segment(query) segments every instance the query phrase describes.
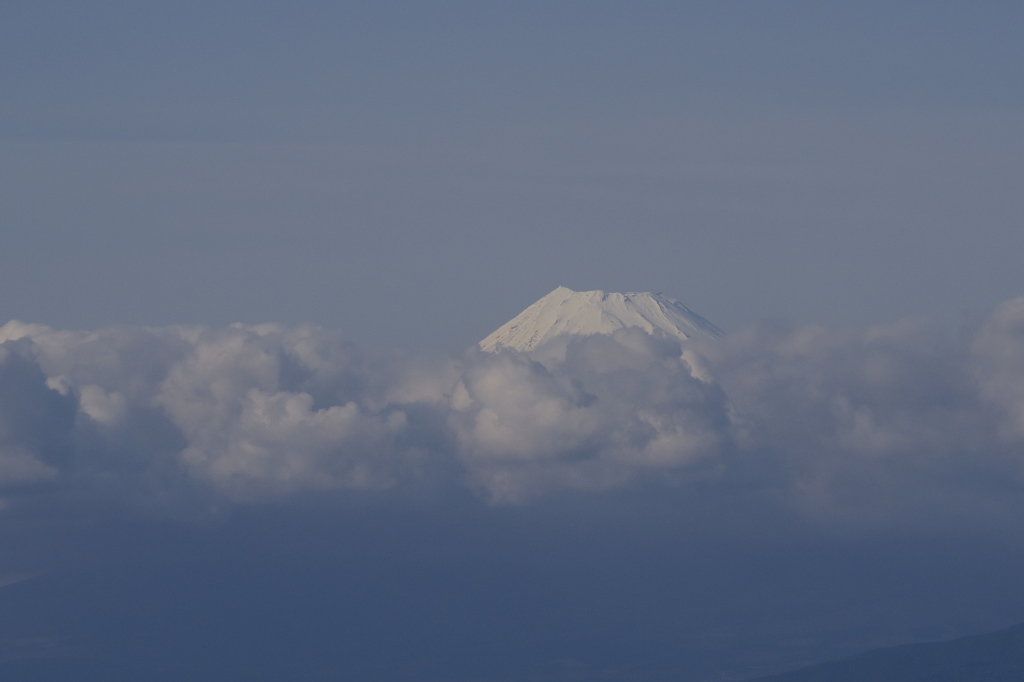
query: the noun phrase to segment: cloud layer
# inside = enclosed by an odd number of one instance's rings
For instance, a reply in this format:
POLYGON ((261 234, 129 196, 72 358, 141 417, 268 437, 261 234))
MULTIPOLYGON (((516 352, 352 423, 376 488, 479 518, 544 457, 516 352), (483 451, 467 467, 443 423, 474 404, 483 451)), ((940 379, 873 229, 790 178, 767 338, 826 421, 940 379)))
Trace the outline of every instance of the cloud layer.
POLYGON ((825 523, 928 523, 933 519, 1014 523, 1024 485, 1024 298, 1001 304, 975 328, 955 336, 914 321, 853 333, 762 324, 731 335, 721 342, 687 345, 635 331, 554 341, 532 353, 468 351, 457 359, 429 360, 368 351, 349 344, 337 333, 313 327, 252 326, 139 328, 121 327, 78 333, 12 322, 0 327, 0 492, 9 502, 59 490, 167 501, 198 495, 225 501, 279 500, 307 491, 378 492, 438 484, 466 487, 493 504, 522 504, 561 492, 655 487, 751 495, 825 523))

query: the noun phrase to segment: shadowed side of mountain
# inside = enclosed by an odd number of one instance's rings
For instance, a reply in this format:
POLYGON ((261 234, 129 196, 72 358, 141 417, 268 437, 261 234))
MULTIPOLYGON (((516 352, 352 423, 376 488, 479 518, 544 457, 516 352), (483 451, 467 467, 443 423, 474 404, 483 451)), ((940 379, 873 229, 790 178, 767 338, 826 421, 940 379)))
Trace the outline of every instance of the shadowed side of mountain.
POLYGON ((1024 682, 1024 623, 1007 629, 988 634, 961 638, 950 641, 912 644, 870 651, 853 657, 759 679, 752 682, 1024 682))

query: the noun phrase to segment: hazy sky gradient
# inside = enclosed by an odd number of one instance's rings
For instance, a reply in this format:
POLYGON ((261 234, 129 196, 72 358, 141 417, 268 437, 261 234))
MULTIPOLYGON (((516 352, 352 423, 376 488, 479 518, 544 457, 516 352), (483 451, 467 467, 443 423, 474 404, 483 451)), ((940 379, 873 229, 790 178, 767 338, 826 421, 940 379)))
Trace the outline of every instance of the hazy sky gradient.
POLYGON ((84 329, 116 323, 310 322, 341 330, 358 341, 452 352, 476 341, 553 287, 665 291, 730 330, 766 316, 853 326, 923 314, 954 322, 1020 293, 1024 164, 1021 9, 1012 3, 859 3, 854 7, 801 3, 350 3, 184 2, 167 5, 11 1, 0 9, 0 225, 0 309, 2 316, 84 329))

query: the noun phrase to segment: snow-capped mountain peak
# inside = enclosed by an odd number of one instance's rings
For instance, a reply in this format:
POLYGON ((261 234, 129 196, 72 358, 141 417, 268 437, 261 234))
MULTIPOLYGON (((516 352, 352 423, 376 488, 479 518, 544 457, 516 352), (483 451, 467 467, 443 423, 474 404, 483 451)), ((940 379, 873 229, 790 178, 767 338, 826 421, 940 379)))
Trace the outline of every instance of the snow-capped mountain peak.
POLYGON ((549 340, 562 335, 609 334, 620 328, 637 327, 649 333, 659 330, 683 339, 699 336, 721 337, 724 333, 714 325, 679 302, 658 293, 613 293, 598 290, 579 292, 560 286, 530 306, 521 313, 480 342, 480 347, 486 351, 495 351, 503 347, 524 351, 529 351, 549 340))

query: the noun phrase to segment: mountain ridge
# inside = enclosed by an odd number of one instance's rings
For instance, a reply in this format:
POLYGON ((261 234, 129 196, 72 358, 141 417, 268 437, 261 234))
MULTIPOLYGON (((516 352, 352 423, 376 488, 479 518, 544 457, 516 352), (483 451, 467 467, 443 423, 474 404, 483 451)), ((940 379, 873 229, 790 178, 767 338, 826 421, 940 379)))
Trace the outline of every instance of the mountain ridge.
POLYGON ((868 651, 851 657, 766 677, 760 677, 747 682, 1021 682, 1024 678, 1024 623, 999 631, 938 642, 928 642, 907 644, 868 651))

